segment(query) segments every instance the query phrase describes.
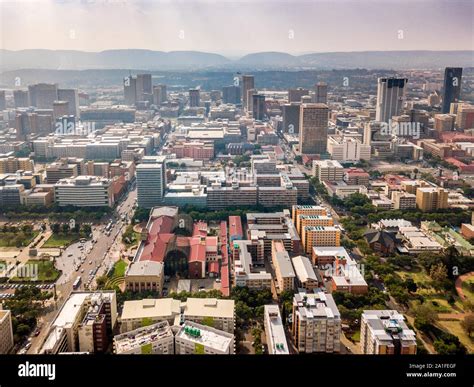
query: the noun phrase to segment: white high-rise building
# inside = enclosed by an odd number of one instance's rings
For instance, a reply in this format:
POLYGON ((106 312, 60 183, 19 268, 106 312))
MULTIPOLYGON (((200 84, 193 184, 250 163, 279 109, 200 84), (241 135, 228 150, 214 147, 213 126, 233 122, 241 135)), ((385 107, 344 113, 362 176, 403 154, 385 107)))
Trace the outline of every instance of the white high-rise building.
POLYGON ((378 78, 377 102, 376 109, 376 121, 387 122, 394 116, 399 116, 403 105, 405 88, 408 81, 408 78, 378 78))
POLYGON ((12 327, 11 312, 8 310, 0 310, 0 354, 7 354, 12 348, 14 344, 12 327))
POLYGON ((166 183, 166 175, 165 156, 146 156, 142 159, 142 163, 136 167, 137 200, 137 202, 139 207, 146 208, 150 208, 161 205, 163 200, 166 183))

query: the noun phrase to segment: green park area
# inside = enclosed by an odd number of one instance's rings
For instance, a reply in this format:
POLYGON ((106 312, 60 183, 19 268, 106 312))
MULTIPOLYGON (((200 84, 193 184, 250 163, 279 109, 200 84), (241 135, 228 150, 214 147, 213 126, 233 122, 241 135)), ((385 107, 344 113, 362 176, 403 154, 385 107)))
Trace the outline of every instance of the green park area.
POLYGON ((42 247, 47 248, 55 248, 66 247, 73 243, 74 243, 80 239, 80 235, 78 234, 52 234, 48 239, 43 245, 42 247))
POLYGON ((25 264, 23 269, 19 269, 20 276, 15 277, 10 280, 16 282, 25 282, 29 281, 40 282, 53 282, 57 280, 60 275, 60 271, 55 268, 53 261, 47 260, 29 260, 25 264))
POLYGON ((15 247, 19 248, 28 246, 38 235, 40 231, 26 231, 18 230, 13 232, 9 231, 5 232, 0 232, 0 247, 15 247))

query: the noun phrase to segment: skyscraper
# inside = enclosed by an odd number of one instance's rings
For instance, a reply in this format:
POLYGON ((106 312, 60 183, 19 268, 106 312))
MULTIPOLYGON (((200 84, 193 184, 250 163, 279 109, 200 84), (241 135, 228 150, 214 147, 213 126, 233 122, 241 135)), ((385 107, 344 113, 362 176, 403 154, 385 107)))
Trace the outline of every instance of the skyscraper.
POLYGON ((252 110, 253 118, 256 120, 263 120, 265 116, 265 96, 260 94, 254 94, 252 97, 252 110))
POLYGON ((40 109, 52 109, 53 103, 54 101, 58 100, 58 84, 53 84, 39 83, 32 85, 28 86, 30 100, 30 104, 40 109))
POLYGON ((252 75, 242 75, 242 100, 243 106, 244 108, 248 107, 248 102, 247 104, 248 98, 248 90, 253 89, 255 88, 254 81, 254 76, 252 75))
POLYGON ((299 151, 303 154, 323 154, 327 151, 328 117, 328 106, 325 104, 303 104, 300 106, 299 151))
POLYGON ((225 103, 236 104, 240 104, 241 102, 241 88, 238 86, 231 85, 233 86, 227 86, 223 87, 222 91, 223 97, 223 102, 225 103))
POLYGON ((137 101, 150 101, 151 103, 152 97, 152 78, 151 74, 137 74, 136 79, 136 95, 137 101))
POLYGON ((166 184, 166 175, 165 156, 144 156, 141 162, 136 168, 137 201, 139 207, 144 208, 150 208, 161 205, 164 195, 166 184))
POLYGON ((5 90, 0 90, 0 111, 1 111, 5 110, 6 106, 5 90))
POLYGON ((299 132, 300 118, 300 103, 291 103, 282 105, 283 127, 283 132, 286 133, 295 134, 299 132))
POLYGON ((58 100, 63 101, 67 101, 68 103, 68 115, 74 115, 78 119, 80 115, 79 102, 78 90, 76 89, 58 89, 58 100))
POLYGON ((408 78, 378 78, 377 102, 376 111, 376 121, 384 122, 388 122, 392 117, 400 114, 403 104, 405 87, 408 81, 408 78))
POLYGON ((200 105, 200 90, 197 88, 193 89, 189 89, 189 106, 192 107, 199 107, 200 105))
POLYGON ((136 87, 136 83, 137 79, 131 75, 127 76, 129 77, 124 78, 124 96, 125 104, 130 106, 134 106, 136 104, 137 98, 136 87))
POLYGON ((442 99, 442 113, 449 113, 450 109, 450 104, 458 102, 460 97, 462 74, 462 68, 456 67, 447 67, 445 70, 442 99))
POLYGON ((14 90, 13 92, 14 102, 15 108, 22 107, 27 107, 31 104, 29 104, 29 99, 28 90, 14 90))
POLYGON ((327 91, 328 87, 326 83, 322 82, 318 82, 315 86, 315 93, 313 97, 313 102, 316 103, 322 103, 327 104, 327 91))
POLYGON ((158 106, 167 101, 167 90, 166 85, 162 84, 160 84, 153 87, 153 103, 158 106))

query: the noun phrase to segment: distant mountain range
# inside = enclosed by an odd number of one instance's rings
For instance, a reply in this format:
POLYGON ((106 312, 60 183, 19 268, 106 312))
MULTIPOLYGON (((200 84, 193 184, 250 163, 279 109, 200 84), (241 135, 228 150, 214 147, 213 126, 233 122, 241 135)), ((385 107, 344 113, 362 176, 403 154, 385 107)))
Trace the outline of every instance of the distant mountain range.
POLYGON ((67 70, 102 69, 180 70, 224 69, 247 70, 292 69, 298 70, 305 69, 352 69, 356 68, 377 69, 439 69, 447 66, 474 67, 474 51, 383 51, 349 52, 315 53, 296 56, 281 52, 262 52, 250 54, 234 61, 219 54, 194 51, 179 51, 167 52, 137 49, 113 50, 98 52, 91 52, 67 50, 39 50, 35 49, 15 51, 1 49, 0 54, 0 71, 8 71, 22 69, 44 69, 67 70))

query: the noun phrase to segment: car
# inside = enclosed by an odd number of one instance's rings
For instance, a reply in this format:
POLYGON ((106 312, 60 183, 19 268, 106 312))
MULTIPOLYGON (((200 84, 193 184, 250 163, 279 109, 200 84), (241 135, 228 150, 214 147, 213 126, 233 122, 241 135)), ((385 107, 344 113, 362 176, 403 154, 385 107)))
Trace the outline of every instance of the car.
POLYGON ((81 269, 81 273, 84 273, 84 269, 85 268, 81 269))
POLYGON ((38 327, 34 332, 34 336, 37 337, 40 333, 41 331, 38 327))
POLYGON ((221 281, 218 277, 215 281, 216 283, 220 283, 221 281))
POLYGON ((93 265, 91 264, 93 263, 91 259, 89 262, 89 265, 93 265))
POLYGON ((25 345, 25 349, 28 350, 31 346, 31 342, 29 342, 25 345))

